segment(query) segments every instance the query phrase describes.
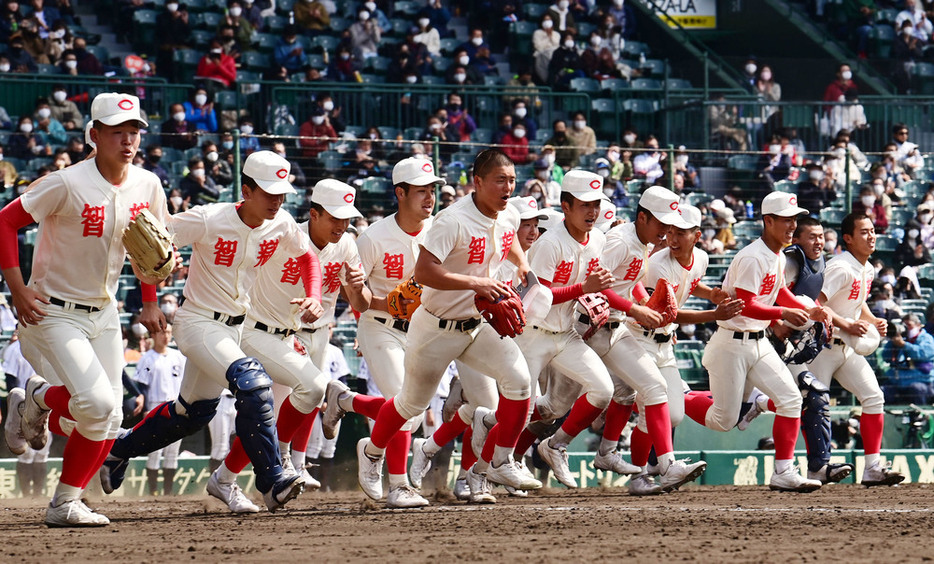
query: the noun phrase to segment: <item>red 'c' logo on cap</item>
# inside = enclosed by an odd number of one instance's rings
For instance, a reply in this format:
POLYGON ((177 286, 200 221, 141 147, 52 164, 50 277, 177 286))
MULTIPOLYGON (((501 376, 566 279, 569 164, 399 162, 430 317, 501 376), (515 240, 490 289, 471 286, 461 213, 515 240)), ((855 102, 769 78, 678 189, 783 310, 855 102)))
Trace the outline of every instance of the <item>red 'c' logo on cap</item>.
POLYGON ((530 199, 528 203, 529 207, 535 209, 539 208, 538 207, 536 200, 532 199, 530 199))
POLYGON ((128 99, 122 99, 117 104, 120 109, 125 110, 131 110, 135 107, 132 101, 128 99))
POLYGON ((604 215, 604 217, 608 220, 612 219, 614 217, 615 213, 615 212, 611 210, 607 210, 604 215))
POLYGON ((280 169, 276 172, 276 176, 280 178, 280 179, 284 179, 288 176, 288 172, 287 170, 283 168, 284 169, 280 169))
POLYGON ((789 204, 792 205, 797 205, 797 200, 796 196, 792 195, 789 199, 789 204))
POLYGON ((433 171, 432 165, 430 162, 426 162, 421 167, 424 172, 428 173, 432 173, 433 171))
POLYGON ((353 203, 354 199, 354 194, 352 193, 347 193, 343 198, 346 203, 353 203))
POLYGON ((674 211, 678 211, 678 203, 676 202, 672 202, 669 207, 670 207, 670 209, 674 211))
POLYGON ((602 187, 602 183, 599 179, 594 179, 589 184, 592 189, 599 189, 602 187))

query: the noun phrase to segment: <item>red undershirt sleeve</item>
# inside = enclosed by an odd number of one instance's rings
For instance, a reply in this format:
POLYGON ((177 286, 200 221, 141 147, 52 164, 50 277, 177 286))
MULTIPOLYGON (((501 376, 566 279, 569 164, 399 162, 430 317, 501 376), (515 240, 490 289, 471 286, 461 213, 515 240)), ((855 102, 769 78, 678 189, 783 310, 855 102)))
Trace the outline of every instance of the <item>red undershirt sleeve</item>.
POLYGON ((34 218, 23 208, 20 197, 16 199, 0 211, 0 268, 4 269, 19 267, 18 243, 17 230, 35 222, 34 218))
POLYGON ((155 302, 157 301, 157 286, 144 283, 141 283, 142 300, 144 303, 155 302))
POLYGON ((628 313, 634 304, 633 302, 619 295, 614 291, 610 289, 606 289, 601 292, 607 299, 612 308, 628 313))
POLYGON ((649 298, 649 295, 644 286, 643 282, 639 282, 633 287, 632 294, 634 299, 634 303, 642 303, 643 300, 649 298))
POLYGON ((305 254, 298 258, 299 266, 306 297, 312 297, 320 302, 321 298, 321 277, 319 264, 317 256, 310 250, 305 254))
POLYGON ((790 289, 786 287, 781 287, 777 296, 776 303, 785 307, 803 309, 807 310, 808 306, 799 301, 796 296, 792 293, 790 289))
POLYGON ((555 305, 561 304, 580 297, 583 295, 582 284, 580 283, 569 286, 559 287, 557 288, 551 287, 551 282, 540 278, 539 281, 551 289, 553 297, 552 304, 555 305))
POLYGON ((737 288, 736 291, 737 298, 741 299, 746 303, 741 314, 752 319, 763 320, 771 320, 780 319, 782 314, 782 308, 777 306, 766 306, 754 300, 755 294, 747 290, 737 288))

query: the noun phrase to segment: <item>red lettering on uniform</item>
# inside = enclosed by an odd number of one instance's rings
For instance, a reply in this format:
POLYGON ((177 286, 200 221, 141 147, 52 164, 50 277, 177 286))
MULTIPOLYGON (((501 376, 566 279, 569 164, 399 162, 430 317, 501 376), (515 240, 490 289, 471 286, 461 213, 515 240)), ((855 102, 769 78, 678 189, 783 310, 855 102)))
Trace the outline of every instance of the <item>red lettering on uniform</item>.
POLYGON ((595 257, 590 259, 587 266, 586 274, 589 275, 597 268, 599 267, 599 259, 595 257))
POLYGON ((573 261, 563 261, 556 266, 553 284, 568 284, 574 263, 573 261))
POLYGON ((776 274, 769 274, 764 277, 758 295, 768 295, 772 293, 774 289, 776 281, 776 274))
POLYGON ((691 281, 690 288, 688 295, 689 295, 693 294, 696 288, 700 282, 701 280, 700 278, 696 278, 691 281))
POLYGON ((486 237, 472 237, 468 247, 469 249, 467 264, 483 264, 485 253, 486 237))
POLYGON ((324 267, 323 276, 322 287, 326 293, 333 293, 339 290, 341 283, 339 278, 339 274, 343 264, 339 262, 331 262, 324 267))
POLYGON ((84 225, 83 232, 84 237, 96 236, 101 238, 103 234, 105 215, 105 206, 90 206, 87 202, 81 215, 83 219, 82 224, 84 225))
POLYGON ((853 281, 850 292, 847 299, 850 300, 857 300, 859 297, 861 286, 860 280, 857 279, 853 281))
POLYGON ((215 259, 214 264, 216 265, 230 267, 233 263, 234 257, 237 251, 238 241, 234 240, 225 240, 219 237, 214 247, 215 249, 215 259))
POLYGON ((134 219, 142 209, 146 209, 150 208, 150 202, 141 202, 133 204, 130 208, 130 220, 134 219))
POLYGON ((404 265, 404 256, 402 253, 394 254, 385 253, 383 262, 386 275, 387 278, 401 279, 403 275, 404 265))
POLYGON ((625 274, 623 280, 626 281, 632 281, 636 280, 638 276, 641 271, 643 264, 643 259, 634 257, 628 266, 625 274))
POLYGON ((296 258, 292 257, 284 264, 282 271, 282 276, 279 282, 287 284, 297 285, 301 277, 300 271, 299 262, 296 258))
POLYGON ((504 234, 502 238, 502 255, 501 260, 506 260, 506 256, 507 257, 513 243, 515 235, 515 231, 511 231, 504 234))
POLYGON ((265 240, 260 243, 257 257, 258 261, 254 266, 255 267, 263 266, 274 254, 279 244, 279 238, 271 240, 265 240))

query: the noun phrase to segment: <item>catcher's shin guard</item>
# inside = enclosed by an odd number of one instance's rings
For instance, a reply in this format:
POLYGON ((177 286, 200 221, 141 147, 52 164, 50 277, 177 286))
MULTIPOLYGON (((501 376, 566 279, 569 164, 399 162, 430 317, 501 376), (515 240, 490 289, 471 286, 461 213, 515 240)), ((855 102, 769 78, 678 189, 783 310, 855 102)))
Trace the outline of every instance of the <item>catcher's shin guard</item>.
POLYGON ((796 376, 800 389, 806 393, 803 404, 801 420, 801 426, 806 438, 808 465, 810 471, 817 471, 830 461, 831 443, 831 427, 829 413, 829 388, 822 383, 809 371, 803 371, 796 376))
POLYGON ((144 455, 167 446, 197 431, 207 425, 215 414, 220 399, 194 401, 190 404, 179 398, 175 401, 163 403, 155 409, 131 432, 115 440, 111 452, 112 456, 125 460, 144 455), (177 404, 181 405, 186 412, 181 415, 177 413, 177 404))
POLYGON ((237 434, 254 468, 257 489, 263 493, 267 492, 283 477, 274 414, 274 402, 271 387, 272 381, 257 358, 246 357, 233 362, 228 369, 226 375, 230 388, 236 399, 235 403, 236 409, 235 426, 237 434))

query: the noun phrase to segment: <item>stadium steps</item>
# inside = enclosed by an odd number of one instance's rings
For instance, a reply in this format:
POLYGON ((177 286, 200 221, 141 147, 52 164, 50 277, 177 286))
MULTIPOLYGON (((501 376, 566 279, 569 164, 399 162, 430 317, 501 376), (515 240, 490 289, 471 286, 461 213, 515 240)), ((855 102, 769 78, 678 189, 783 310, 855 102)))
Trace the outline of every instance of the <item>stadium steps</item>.
MULTIPOLYGON (((114 30, 110 25, 102 24, 97 16, 92 3, 77 3, 75 6, 75 12, 80 17, 82 25, 89 33, 97 34, 101 36, 101 40, 98 45, 106 48, 112 59, 119 59, 121 67, 124 58, 128 55, 134 53, 129 44, 117 42, 114 30)), ((102 64, 109 64, 109 61, 101 61, 102 64)))

